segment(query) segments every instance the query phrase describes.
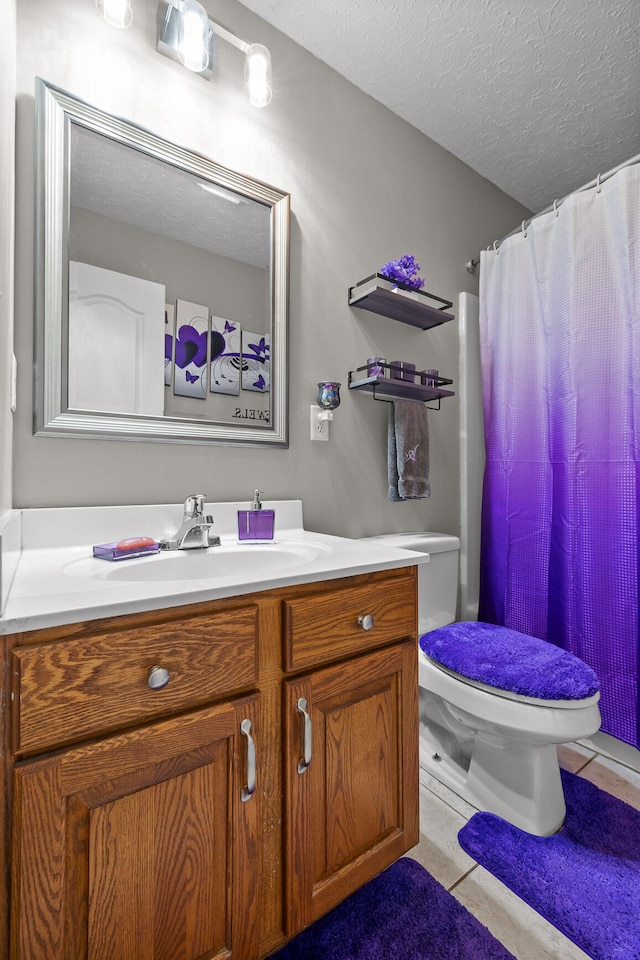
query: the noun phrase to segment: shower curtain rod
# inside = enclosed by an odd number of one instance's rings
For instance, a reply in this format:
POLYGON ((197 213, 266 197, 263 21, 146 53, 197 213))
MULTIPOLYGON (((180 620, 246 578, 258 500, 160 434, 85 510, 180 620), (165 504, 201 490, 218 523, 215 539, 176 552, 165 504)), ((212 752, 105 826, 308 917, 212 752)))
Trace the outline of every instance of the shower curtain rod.
MULTIPOLYGON (((556 200, 538 213, 533 215, 527 220, 523 221, 521 227, 517 227, 497 241, 492 245, 496 251, 505 240, 523 230, 527 229, 533 220, 559 207, 567 199, 577 193, 583 192, 594 187, 599 185, 623 169, 640 162, 640 153, 634 157, 620 164, 604 174, 598 174, 598 176, 586 184, 568 194, 560 200, 556 200)), ((479 257, 467 261, 466 266, 468 272, 473 273, 476 269, 480 262, 479 257)))

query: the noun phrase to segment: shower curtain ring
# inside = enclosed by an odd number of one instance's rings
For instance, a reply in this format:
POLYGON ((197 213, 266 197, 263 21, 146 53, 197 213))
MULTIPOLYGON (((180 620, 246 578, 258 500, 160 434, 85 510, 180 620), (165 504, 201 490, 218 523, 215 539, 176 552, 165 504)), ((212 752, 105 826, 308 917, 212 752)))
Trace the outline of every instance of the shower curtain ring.
POLYGON ((558 201, 559 200, 555 199, 553 205, 553 210, 555 214, 556 217, 560 216, 559 215, 558 205, 558 201))
POLYGON ((601 189, 600 180, 601 176, 600 172, 597 176, 596 183, 596 193, 601 193, 601 189))
POLYGON ((499 250, 497 245, 497 241, 494 241, 493 245, 493 249, 496 254, 499 255, 499 250))
POLYGON ((523 237, 525 238, 527 237, 526 224, 526 220, 523 220, 521 226, 523 237))

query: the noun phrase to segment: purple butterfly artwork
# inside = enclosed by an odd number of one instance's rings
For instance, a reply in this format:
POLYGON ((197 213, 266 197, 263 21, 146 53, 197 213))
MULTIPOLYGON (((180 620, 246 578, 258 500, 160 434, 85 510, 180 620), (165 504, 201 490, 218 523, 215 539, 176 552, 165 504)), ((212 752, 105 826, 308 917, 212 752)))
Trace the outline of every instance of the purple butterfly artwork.
POLYGON ((270 339, 268 335, 255 334, 242 330, 242 389, 265 393, 270 391, 270 339))
POLYGON ((240 376, 242 367, 241 346, 241 329, 240 325, 228 319, 212 316, 211 321, 211 358, 209 388, 212 393, 217 393, 237 396, 240 392, 240 376))
POLYGON ((206 380, 209 340, 209 326, 208 307, 178 299, 176 307, 176 322, 174 391, 175 395, 202 399, 206 399, 206 380))

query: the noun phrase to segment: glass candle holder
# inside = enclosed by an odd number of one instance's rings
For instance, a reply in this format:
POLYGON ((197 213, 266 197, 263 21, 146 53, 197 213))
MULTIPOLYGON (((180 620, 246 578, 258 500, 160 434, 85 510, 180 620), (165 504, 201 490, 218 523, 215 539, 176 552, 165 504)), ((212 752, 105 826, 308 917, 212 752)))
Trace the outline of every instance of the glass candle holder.
POLYGON ((327 381, 318 383, 318 388, 317 405, 325 410, 332 410, 337 408, 340 404, 341 400, 339 392, 342 383, 337 382, 327 381))
POLYGON ((385 366, 387 362, 386 358, 378 357, 372 357, 367 360, 367 373, 368 377, 379 376, 385 377, 385 366))
POLYGON ((437 387, 438 373, 438 369, 428 369, 430 370, 421 371, 421 381, 422 385, 433 387, 437 387))
POLYGON ((406 381, 413 382, 416 371, 415 364, 399 360, 393 360, 391 363, 391 378, 406 381))

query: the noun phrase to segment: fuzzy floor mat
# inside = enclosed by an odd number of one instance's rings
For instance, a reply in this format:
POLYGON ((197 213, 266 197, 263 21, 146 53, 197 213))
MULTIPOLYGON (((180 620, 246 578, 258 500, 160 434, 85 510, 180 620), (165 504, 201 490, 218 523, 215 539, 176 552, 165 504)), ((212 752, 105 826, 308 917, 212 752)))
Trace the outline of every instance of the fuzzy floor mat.
POLYGON ((419 864, 408 858, 402 858, 292 940, 269 960, 515 960, 512 954, 419 864))
POLYGON ((567 808, 566 820, 561 830, 551 837, 542 838, 523 832, 492 813, 477 812, 459 832, 458 839, 463 849, 595 960, 640 960, 640 812, 581 778, 561 770, 567 808))

